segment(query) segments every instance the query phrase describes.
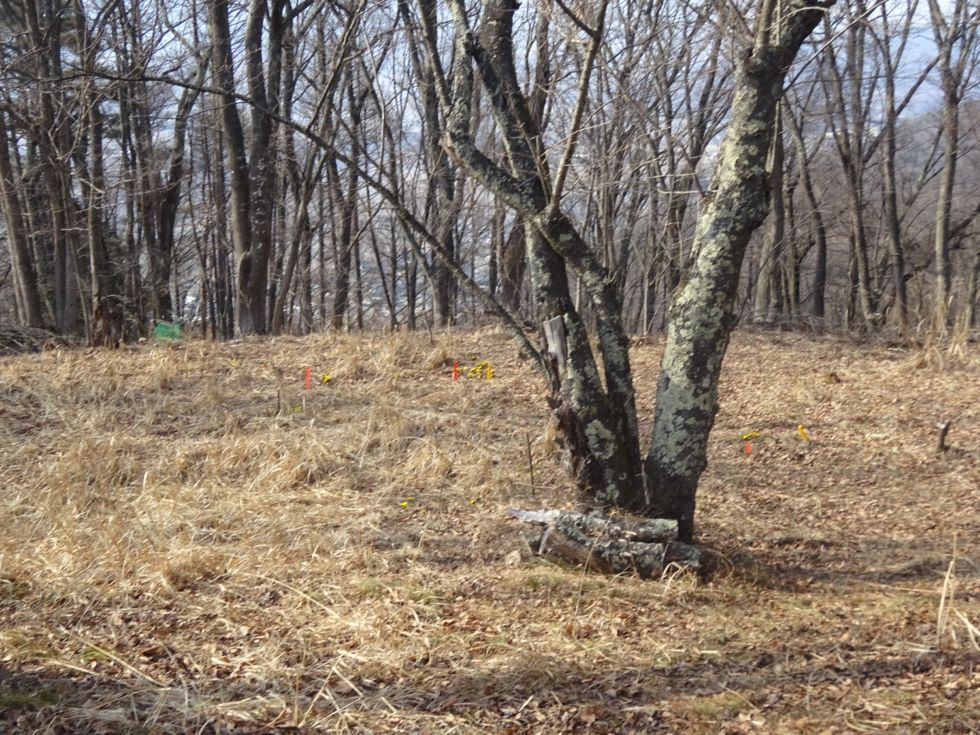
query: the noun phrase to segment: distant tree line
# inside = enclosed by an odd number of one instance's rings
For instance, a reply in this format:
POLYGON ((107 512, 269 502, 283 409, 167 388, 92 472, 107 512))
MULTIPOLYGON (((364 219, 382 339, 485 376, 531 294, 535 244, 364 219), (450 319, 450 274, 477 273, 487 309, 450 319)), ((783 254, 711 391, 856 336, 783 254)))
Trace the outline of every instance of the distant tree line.
MULTIPOLYGON (((509 9, 513 77, 469 85, 465 104, 458 96, 466 45, 459 37, 460 22, 485 30, 487 15, 508 4, 387 0, 0 0, 0 320, 94 339, 116 318, 130 339, 145 334, 153 320, 178 320, 210 337, 483 322, 489 313, 537 322, 547 315, 548 279, 562 278, 585 325, 601 329, 604 317, 587 269, 548 272, 549 246, 536 208, 492 176, 524 166, 541 173, 544 201, 561 201, 555 233, 567 225, 621 306, 625 331, 646 334, 662 331, 672 302, 690 276, 698 217, 709 207, 721 139, 732 119, 733 89, 758 6, 771 8, 778 29, 783 3, 623 0, 598 10, 585 0, 540 0, 509 9)), ((970 0, 852 0, 825 14, 786 76, 767 157, 772 210, 749 244, 739 277, 735 314, 742 322, 908 334, 926 325, 977 324, 980 271, 980 6, 970 0)))

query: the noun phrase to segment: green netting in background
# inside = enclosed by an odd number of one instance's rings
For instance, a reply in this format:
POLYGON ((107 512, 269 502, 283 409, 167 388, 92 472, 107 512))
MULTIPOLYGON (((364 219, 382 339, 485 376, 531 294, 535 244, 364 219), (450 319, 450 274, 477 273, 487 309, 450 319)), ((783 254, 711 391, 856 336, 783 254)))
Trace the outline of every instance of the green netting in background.
POLYGON ((182 338, 182 329, 180 324, 163 321, 157 321, 153 329, 153 338, 156 340, 178 340, 182 338))

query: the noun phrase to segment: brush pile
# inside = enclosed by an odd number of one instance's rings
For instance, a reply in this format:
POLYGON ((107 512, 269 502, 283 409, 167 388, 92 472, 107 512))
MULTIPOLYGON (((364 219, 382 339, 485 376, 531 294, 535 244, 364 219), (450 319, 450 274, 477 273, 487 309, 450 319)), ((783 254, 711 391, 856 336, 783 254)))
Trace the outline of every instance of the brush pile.
POLYGON ((7 356, 41 351, 46 348, 66 345, 67 341, 62 337, 43 329, 14 326, 0 325, 0 356, 7 356))

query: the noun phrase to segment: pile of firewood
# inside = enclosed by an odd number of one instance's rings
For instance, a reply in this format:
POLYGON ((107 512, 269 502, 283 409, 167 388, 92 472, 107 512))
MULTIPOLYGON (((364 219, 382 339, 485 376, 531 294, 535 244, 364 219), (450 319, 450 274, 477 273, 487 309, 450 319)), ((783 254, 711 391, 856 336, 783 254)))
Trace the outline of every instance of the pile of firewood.
POLYGON ((634 573, 643 578, 659 578, 672 567, 700 570, 702 561, 700 548, 677 541, 677 524, 675 520, 659 519, 632 520, 625 517, 554 510, 546 511, 527 511, 511 508, 510 513, 519 520, 530 525, 525 537, 533 553, 555 560, 570 562, 604 573, 634 573))

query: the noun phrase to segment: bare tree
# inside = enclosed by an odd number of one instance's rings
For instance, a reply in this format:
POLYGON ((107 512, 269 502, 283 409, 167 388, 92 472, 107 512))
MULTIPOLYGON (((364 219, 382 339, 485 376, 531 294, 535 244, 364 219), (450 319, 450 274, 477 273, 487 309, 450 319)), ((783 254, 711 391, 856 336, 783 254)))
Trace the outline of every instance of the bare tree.
POLYGON ((938 320, 945 322, 952 280, 950 250, 950 235, 957 161, 960 154, 960 103, 980 59, 978 55, 978 28, 980 24, 980 7, 968 0, 955 0, 946 12, 937 0, 928 0, 934 38, 938 49, 938 67, 943 98, 942 113, 942 129, 944 138, 943 167, 940 176, 934 240, 935 276, 935 312, 938 320))
POLYGON ((209 0, 209 7, 216 82, 220 92, 225 143, 231 177, 231 223, 236 256, 236 280, 238 324, 242 333, 265 333, 268 329, 267 289, 273 245, 273 203, 276 184, 277 160, 276 133, 280 120, 280 95, 284 42, 288 27, 296 16, 313 1, 307 0, 294 7, 286 0, 250 0, 244 35, 244 53, 250 116, 249 136, 247 140, 238 110, 228 4, 225 0, 209 0))
POLYGON ((661 513, 678 520, 682 538, 691 539, 697 482, 706 465, 707 440, 717 408, 717 382, 730 331, 735 324, 734 303, 740 265, 750 236, 768 212, 770 174, 767 162, 784 75, 827 7, 764 0, 758 4, 751 44, 740 61, 729 131, 718 161, 708 202, 700 214, 689 275, 672 308, 667 345, 661 369, 653 437, 646 461, 641 460, 638 425, 621 300, 616 283, 562 207, 564 189, 575 150, 588 97, 589 82, 602 37, 608 4, 602 2, 591 17, 570 16, 590 41, 580 73, 571 129, 557 164, 549 163, 517 80, 513 49, 513 25, 517 4, 509 0, 493 0, 483 5, 478 29, 460 0, 453 2, 455 68, 451 79, 440 75, 439 49, 430 42, 426 48, 437 75, 447 126, 444 145, 472 177, 518 211, 534 229, 527 243, 532 284, 542 318, 544 364, 550 377, 551 400, 566 465, 598 505, 628 507, 644 513, 661 513), (472 102, 477 76, 489 99, 507 154, 506 166, 497 165, 475 145, 471 132, 472 102), (604 378, 602 382, 583 322, 569 295, 566 268, 571 268, 587 292, 595 318, 604 378))
POLYGON ((27 232, 22 211, 24 204, 18 193, 20 188, 18 178, 11 161, 10 150, 10 136, 3 111, 0 109, 0 190, 7 231, 7 241, 10 247, 16 307, 24 324, 33 327, 41 327, 44 323, 42 303, 38 287, 37 275, 29 245, 27 232))

